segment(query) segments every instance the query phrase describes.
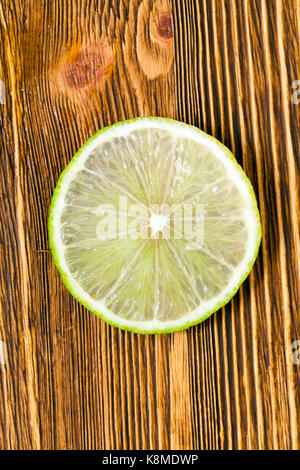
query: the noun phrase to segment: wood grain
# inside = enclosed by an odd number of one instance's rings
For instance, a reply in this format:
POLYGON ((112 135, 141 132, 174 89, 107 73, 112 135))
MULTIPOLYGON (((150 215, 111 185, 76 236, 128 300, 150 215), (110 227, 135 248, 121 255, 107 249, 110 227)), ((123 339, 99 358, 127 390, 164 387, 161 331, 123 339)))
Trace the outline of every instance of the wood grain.
POLYGON ((6 105, 0 105, 1 138, 0 207, 1 293, 0 339, 6 343, 7 361, 0 369, 0 449, 298 449, 299 445, 299 366, 292 362, 292 342, 300 338, 299 311, 299 141, 300 107, 292 102, 293 82, 300 79, 300 0, 39 0, 0 0, 0 79, 6 84, 6 105), (51 198, 58 176, 81 144, 98 129, 119 120, 141 115, 157 115, 175 118, 196 125, 215 136, 232 149, 253 183, 258 197, 263 227, 262 247, 254 270, 231 302, 206 322, 185 332, 151 337, 130 334, 108 326, 81 307, 64 288, 49 252, 47 218, 51 198))

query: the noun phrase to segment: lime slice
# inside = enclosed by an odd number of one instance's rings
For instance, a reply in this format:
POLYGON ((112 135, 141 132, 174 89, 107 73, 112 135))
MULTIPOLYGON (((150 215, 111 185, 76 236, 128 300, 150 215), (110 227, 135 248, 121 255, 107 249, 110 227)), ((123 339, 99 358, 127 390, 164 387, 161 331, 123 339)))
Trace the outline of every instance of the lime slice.
POLYGON ((140 333, 164 333, 185 329, 204 320, 231 299, 251 270, 257 255, 261 239, 261 224, 255 196, 250 182, 228 149, 215 139, 196 128, 170 119, 147 117, 118 123, 95 134, 77 153, 60 177, 51 204, 49 220, 50 245, 55 262, 66 286, 73 296, 88 309, 112 325, 140 333))

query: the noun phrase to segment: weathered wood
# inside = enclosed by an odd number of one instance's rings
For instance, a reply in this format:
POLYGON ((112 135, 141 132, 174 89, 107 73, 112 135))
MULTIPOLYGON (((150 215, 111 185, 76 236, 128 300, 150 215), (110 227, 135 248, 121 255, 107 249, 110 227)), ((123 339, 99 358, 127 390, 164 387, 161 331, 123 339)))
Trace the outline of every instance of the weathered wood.
POLYGON ((0 79, 6 84, 6 104, 0 105, 1 138, 0 207, 1 292, 0 339, 6 343, 7 363, 0 366, 0 449, 299 449, 299 366, 292 362, 292 342, 300 338, 299 317, 299 142, 300 106, 292 102, 293 82, 300 78, 300 0, 39 0, 0 0, 0 79), (194 124, 217 137, 232 149, 253 183, 258 197, 263 226, 263 243, 255 268, 232 302, 203 324, 182 333, 150 337, 135 335, 108 326, 80 306, 64 288, 49 252, 47 222, 50 201, 58 176, 76 151, 96 130, 119 120, 142 115, 157 115, 175 118, 194 124))

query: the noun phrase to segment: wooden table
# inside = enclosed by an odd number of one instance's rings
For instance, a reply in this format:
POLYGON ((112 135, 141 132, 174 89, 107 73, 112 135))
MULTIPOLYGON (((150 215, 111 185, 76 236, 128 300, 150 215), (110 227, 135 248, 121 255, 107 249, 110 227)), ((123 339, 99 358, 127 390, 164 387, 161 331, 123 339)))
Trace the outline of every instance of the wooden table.
POLYGON ((0 140, 1 172, 0 210, 1 296, 0 339, 5 342, 6 360, 0 371, 0 449, 295 449, 299 447, 299 387, 300 355, 295 348, 300 337, 299 310, 299 148, 300 88, 300 0, 53 0, 0 0, 0 77, 6 88, 6 104, 0 104, 1 136, 0 140), (51 197, 59 175, 79 147, 98 129, 120 120, 141 115, 168 116, 196 125, 219 139, 231 148, 253 183, 258 197, 263 227, 262 247, 253 271, 231 303, 202 324, 182 333, 150 337, 127 333, 107 325, 79 305, 64 288, 49 251, 47 217, 51 197))

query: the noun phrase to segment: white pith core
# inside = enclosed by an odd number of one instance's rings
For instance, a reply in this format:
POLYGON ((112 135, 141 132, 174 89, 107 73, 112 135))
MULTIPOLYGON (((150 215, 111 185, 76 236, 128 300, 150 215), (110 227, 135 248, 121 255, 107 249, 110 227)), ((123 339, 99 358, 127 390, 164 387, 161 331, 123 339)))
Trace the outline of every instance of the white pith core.
POLYGON ((151 229, 152 234, 157 234, 158 232, 162 232, 165 226, 166 228, 168 220, 167 216, 161 215, 163 214, 158 214, 152 213, 150 218, 149 225, 149 226, 151 229))

